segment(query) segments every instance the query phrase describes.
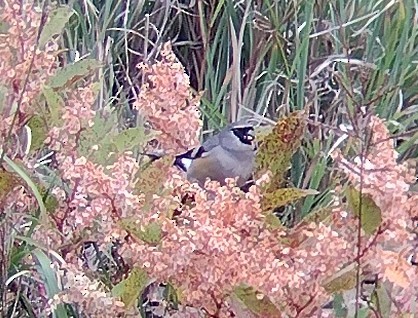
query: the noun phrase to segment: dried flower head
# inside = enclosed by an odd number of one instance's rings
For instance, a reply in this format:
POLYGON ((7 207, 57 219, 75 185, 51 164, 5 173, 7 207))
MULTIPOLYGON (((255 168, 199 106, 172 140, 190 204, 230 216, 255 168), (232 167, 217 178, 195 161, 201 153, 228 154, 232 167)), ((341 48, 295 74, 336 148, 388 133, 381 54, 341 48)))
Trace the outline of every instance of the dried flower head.
MULTIPOLYGON (((371 134, 370 143, 365 152, 353 160, 347 159, 338 150, 333 155, 339 167, 348 177, 357 190, 370 196, 380 210, 382 221, 379 228, 372 237, 363 236, 362 249, 362 263, 372 266, 372 270, 377 274, 384 284, 390 284, 392 289, 392 297, 396 304, 392 308, 392 314, 399 315, 399 311, 412 313, 412 305, 418 298, 417 285, 418 279, 417 270, 407 260, 416 247, 416 235, 414 231, 414 219, 417 215, 417 208, 418 196, 410 192, 410 185, 415 181, 415 172, 406 164, 397 164, 398 155, 383 120, 375 116, 370 116, 369 126, 371 134)), ((363 213, 370 213, 366 208, 363 213)), ((353 227, 353 223, 350 223, 349 227, 353 227)), ((368 218, 365 214, 362 218, 368 218)))
POLYGON ((33 102, 38 96, 41 91, 43 85, 50 76, 54 74, 57 68, 56 52, 58 51, 58 45, 53 42, 47 43, 44 49, 38 48, 38 34, 40 31, 42 12, 32 3, 26 3, 22 5, 20 1, 10 0, 5 0, 0 14, 2 20, 8 27, 8 32, 0 35, 0 85, 7 89, 4 98, 4 104, 1 116, 0 125, 0 137, 5 138, 15 115, 17 111, 17 119, 13 128, 17 131, 36 110, 33 102))
POLYGON ((103 284, 96 280, 90 279, 76 264, 64 264, 60 266, 53 264, 52 268, 55 268, 59 276, 63 278, 63 292, 56 294, 49 304, 51 310, 55 309, 58 304, 75 304, 79 312, 83 314, 87 314, 91 317, 106 317, 111 318, 125 316, 126 312, 124 303, 117 299, 112 297, 103 284))
POLYGON ((171 45, 167 42, 161 51, 161 58, 152 65, 142 63, 138 66, 146 80, 142 87, 134 106, 144 114, 152 125, 154 129, 162 133, 157 138, 161 147, 168 153, 175 154, 197 146, 199 143, 199 135, 202 124, 198 110, 199 104, 199 96, 193 96, 189 83, 189 78, 185 72, 183 66, 177 59, 171 49, 171 45))

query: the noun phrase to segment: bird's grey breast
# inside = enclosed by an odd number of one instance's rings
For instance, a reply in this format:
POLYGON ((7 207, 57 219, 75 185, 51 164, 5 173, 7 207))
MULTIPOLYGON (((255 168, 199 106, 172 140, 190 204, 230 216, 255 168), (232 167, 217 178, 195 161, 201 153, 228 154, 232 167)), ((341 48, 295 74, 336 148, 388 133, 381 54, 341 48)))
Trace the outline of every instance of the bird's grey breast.
POLYGON ((225 151, 222 147, 218 147, 212 150, 218 152, 217 156, 221 170, 224 172, 225 178, 230 177, 228 178, 240 177, 246 179, 250 177, 254 166, 254 153, 252 152, 242 151, 238 152, 232 151, 225 151))

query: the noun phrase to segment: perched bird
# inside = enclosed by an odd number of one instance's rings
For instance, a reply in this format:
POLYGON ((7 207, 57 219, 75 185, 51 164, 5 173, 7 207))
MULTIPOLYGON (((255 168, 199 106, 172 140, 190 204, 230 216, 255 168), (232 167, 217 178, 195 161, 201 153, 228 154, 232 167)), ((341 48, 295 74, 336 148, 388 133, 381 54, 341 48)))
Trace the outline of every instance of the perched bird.
POLYGON ((174 164, 185 172, 189 181, 196 182, 200 185, 203 186, 207 178, 225 184, 225 178, 237 178, 237 186, 243 187, 251 180, 254 166, 257 147, 254 126, 247 120, 241 120, 228 125, 217 134, 212 136, 205 141, 202 145, 176 157, 174 164))

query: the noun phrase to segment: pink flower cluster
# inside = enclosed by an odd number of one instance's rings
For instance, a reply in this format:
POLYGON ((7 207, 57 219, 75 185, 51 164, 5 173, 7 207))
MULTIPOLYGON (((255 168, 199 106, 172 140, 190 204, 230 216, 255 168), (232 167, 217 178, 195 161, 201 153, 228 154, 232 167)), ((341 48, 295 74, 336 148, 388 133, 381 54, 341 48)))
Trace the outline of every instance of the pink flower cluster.
POLYGON ((382 218, 382 222, 379 229, 374 236, 370 237, 363 235, 363 252, 362 262, 371 266, 373 270, 386 285, 392 289, 392 299, 395 303, 392 309, 394 315, 400 315, 408 312, 413 314, 413 308, 418 298, 418 269, 407 260, 416 253, 418 240, 416 230, 416 220, 418 216, 418 195, 410 190, 410 186, 416 181, 415 170, 406 163, 401 164, 397 162, 398 155, 394 148, 393 142, 383 120, 375 116, 371 116, 368 126, 371 137, 366 151, 352 161, 348 160, 339 152, 335 152, 334 157, 342 171, 346 174, 353 185, 364 194, 370 195, 373 200, 380 209, 382 218))
MULTIPOLYGON (((362 241, 358 243, 358 221, 337 195, 328 221, 312 222, 304 220, 293 229, 271 228, 261 207, 262 194, 259 185, 269 180, 264 176, 245 194, 230 180, 223 186, 215 182, 208 182, 204 189, 188 182, 174 169, 162 161, 155 161, 148 176, 131 152, 117 153, 112 164, 107 166, 97 164, 90 158, 101 146, 96 144, 82 154, 80 150, 83 133, 93 127, 95 95, 91 86, 77 88, 67 93, 61 114, 62 125, 50 128, 47 143, 54 151, 60 183, 52 191, 58 202, 56 210, 50 213, 48 222, 39 224, 33 237, 51 249, 60 251, 67 263, 55 269, 63 280, 64 291, 49 303, 53 307, 62 302, 77 304, 88 315, 99 317, 111 316, 126 311, 121 302, 111 296, 98 281, 88 278, 77 261, 77 244, 85 239, 96 241, 100 246, 114 239, 121 239, 123 245, 120 254, 128 266, 142 266, 153 279, 171 282, 176 288, 184 305, 192 305, 218 317, 229 317, 236 306, 232 293, 239 284, 248 284, 257 290, 259 299, 268 298, 279 310, 270 316, 312 317, 322 315, 321 306, 331 298, 323 284, 345 266, 355 263, 358 254, 365 265, 360 270, 377 273, 381 282, 390 287, 393 316, 413 312, 414 301, 418 298, 417 271, 407 260, 416 245, 413 220, 418 217, 418 196, 410 192, 410 185, 414 180, 412 170, 407 166, 399 163, 384 122, 372 115, 368 127, 372 137, 366 152, 352 161, 337 151, 333 158, 355 188, 370 196, 381 210, 382 222, 375 234, 359 233, 362 241), (150 225, 155 225, 154 240, 141 239, 138 233, 145 232, 150 225)), ((23 5, 16 1, 6 0, 1 18, 11 27, 9 33, 0 35, 0 85, 7 88, 6 101, 0 131, 2 138, 9 127, 16 104, 22 94, 22 101, 18 108, 18 127, 37 110, 30 103, 39 93, 42 86, 56 69, 55 44, 48 44, 43 52, 35 48, 40 15, 33 6, 23 5)), ((153 64, 141 64, 139 68, 145 80, 135 105, 159 134, 157 138, 161 146, 168 154, 176 154, 197 145, 201 123, 198 110, 199 98, 191 93, 188 77, 169 46, 165 46, 158 61, 153 64)), ((13 190, 20 195, 19 212, 28 212, 34 203, 21 186, 13 190)))
POLYGON ((141 73, 145 76, 146 80, 142 87, 134 106, 148 119, 154 129, 160 133, 157 139, 162 149, 168 153, 175 154, 185 151, 198 145, 199 143, 199 135, 202 124, 199 111, 198 111, 200 96, 193 96, 189 84, 189 77, 185 74, 183 65, 179 62, 171 49, 170 43, 166 43, 160 54, 161 58, 151 65, 142 62, 139 66, 141 73))
POLYGON ((54 74, 57 68, 56 52, 58 51, 58 45, 52 41, 47 43, 46 47, 43 49, 38 48, 38 35, 41 19, 41 11, 31 2, 22 5, 20 1, 12 0, 5 0, 1 13, 1 19, 8 28, 8 32, 0 35, 0 79, 0 86, 7 89, 5 95, 3 109, 0 122, 0 137, 5 138, 13 119, 15 113, 17 110, 17 120, 15 123, 14 130, 19 129, 37 110, 34 104, 44 84, 50 76, 54 74))

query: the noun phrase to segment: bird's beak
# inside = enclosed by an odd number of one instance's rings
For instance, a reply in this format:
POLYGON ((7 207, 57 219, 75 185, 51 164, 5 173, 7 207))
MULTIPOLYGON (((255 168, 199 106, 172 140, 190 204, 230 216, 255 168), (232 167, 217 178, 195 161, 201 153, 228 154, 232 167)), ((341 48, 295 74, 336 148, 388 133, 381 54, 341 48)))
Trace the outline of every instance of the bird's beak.
POLYGON ((251 140, 254 152, 255 151, 258 149, 258 143, 255 137, 254 136, 250 136, 252 137, 251 140))

